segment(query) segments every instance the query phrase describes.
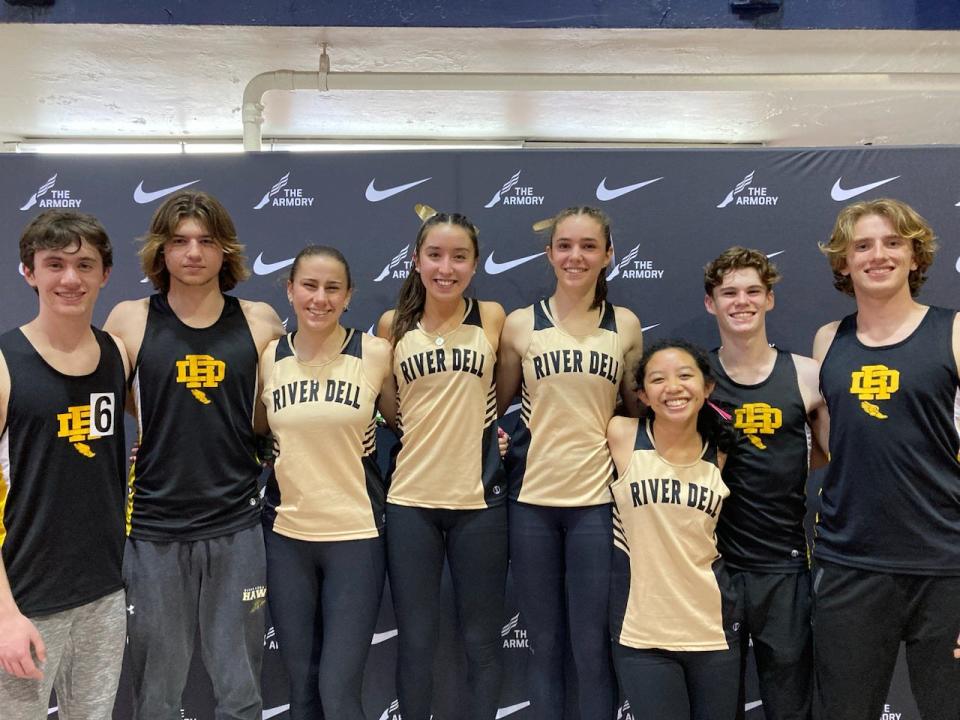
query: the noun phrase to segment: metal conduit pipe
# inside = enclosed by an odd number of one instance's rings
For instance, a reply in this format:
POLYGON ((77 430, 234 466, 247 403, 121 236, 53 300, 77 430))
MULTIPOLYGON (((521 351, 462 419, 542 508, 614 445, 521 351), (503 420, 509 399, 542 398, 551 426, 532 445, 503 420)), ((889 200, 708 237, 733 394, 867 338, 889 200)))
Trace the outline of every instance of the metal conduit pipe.
POLYGON ((263 121, 263 94, 271 90, 451 91, 600 92, 794 92, 830 90, 840 92, 885 90, 918 92, 935 90, 960 92, 960 78, 954 73, 853 73, 818 74, 759 73, 694 75, 690 74, 572 74, 528 73, 506 74, 480 73, 330 72, 328 56, 324 52, 321 56, 319 72, 280 70, 260 74, 253 78, 244 89, 242 116, 245 151, 259 151, 261 147, 261 125, 263 121))

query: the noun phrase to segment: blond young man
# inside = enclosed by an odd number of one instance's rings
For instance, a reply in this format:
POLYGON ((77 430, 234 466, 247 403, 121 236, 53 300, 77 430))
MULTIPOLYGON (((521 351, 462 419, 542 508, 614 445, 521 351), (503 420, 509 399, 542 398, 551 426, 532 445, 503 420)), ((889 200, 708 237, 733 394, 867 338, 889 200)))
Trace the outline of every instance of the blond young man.
POLYGON ((119 303, 105 325, 124 340, 133 368, 132 397, 139 429, 139 450, 131 472, 124 573, 129 608, 130 650, 135 719, 177 720, 198 627, 203 658, 218 702, 217 717, 259 720, 261 711, 260 677, 266 584, 263 539, 258 517, 260 509, 254 423, 258 359, 267 344, 282 333, 281 323, 271 307, 223 294, 249 275, 233 223, 223 205, 204 192, 185 191, 171 196, 157 209, 140 251, 143 270, 158 292, 150 298, 119 303))
POLYGON ((839 214, 829 241, 820 247, 829 259, 837 289, 856 299, 856 313, 821 327, 814 340, 814 356, 822 363, 821 388, 830 412, 830 462, 824 482, 814 550, 814 641, 819 703, 824 717, 833 720, 875 720, 883 710, 901 642, 905 642, 910 682, 923 720, 956 720, 960 715, 960 661, 956 654, 960 624, 960 441, 954 407, 960 389, 960 316, 953 310, 919 304, 915 299, 933 259, 936 243, 931 227, 913 208, 898 200, 880 199, 846 206, 839 214))

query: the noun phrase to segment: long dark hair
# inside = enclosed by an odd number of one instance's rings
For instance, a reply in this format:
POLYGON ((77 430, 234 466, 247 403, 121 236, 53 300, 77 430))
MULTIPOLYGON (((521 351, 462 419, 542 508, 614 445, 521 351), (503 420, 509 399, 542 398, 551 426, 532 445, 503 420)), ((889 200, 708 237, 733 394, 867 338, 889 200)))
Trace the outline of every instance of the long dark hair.
MULTIPOLYGON (((736 431, 730 423, 707 399, 698 413, 697 422, 697 431, 706 442, 716 445, 719 451, 730 454, 736 446, 736 431)), ((642 388, 647 366, 651 358, 658 352, 670 349, 677 349, 690 355, 703 375, 705 384, 711 384, 715 379, 705 351, 697 345, 683 339, 666 338, 656 341, 646 348, 637 367, 635 378, 638 387, 642 388)), ((648 417, 654 417, 653 409, 647 408, 648 417)))
MULTIPOLYGON (((419 273, 414 264, 400 289, 391 329, 391 336, 394 344, 398 343, 405 333, 413 329, 423 314, 426 297, 426 290, 419 273)), ((438 212, 424 221, 418 232, 413 253, 414 260, 418 257, 425 238, 433 227, 444 224, 454 225, 465 230, 472 243, 475 258, 479 258, 478 230, 465 215, 458 213, 448 213, 438 212)))
MULTIPOLYGON (((595 220, 601 227, 605 242, 604 251, 608 250, 611 246, 611 227, 609 217, 600 209, 590 206, 572 206, 558 212, 546 228, 549 232, 550 244, 554 241, 557 226, 565 219, 569 217, 583 215, 595 220)), ((590 309, 598 309, 606 299, 608 290, 606 280, 607 268, 603 267, 597 279, 593 303, 591 304, 590 309)))

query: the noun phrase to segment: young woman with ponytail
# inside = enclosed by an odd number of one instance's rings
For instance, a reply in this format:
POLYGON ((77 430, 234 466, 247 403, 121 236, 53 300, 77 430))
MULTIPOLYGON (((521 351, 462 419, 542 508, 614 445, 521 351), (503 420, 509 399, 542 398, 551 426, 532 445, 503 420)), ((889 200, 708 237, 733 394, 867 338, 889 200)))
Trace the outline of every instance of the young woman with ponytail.
POLYGON ((528 682, 531 693, 530 719, 547 720, 563 717, 566 687, 563 660, 569 642, 578 687, 577 700, 580 720, 608 720, 614 716, 616 689, 611 665, 608 620, 610 561, 612 464, 604 433, 621 393, 626 411, 636 416, 639 408, 631 371, 642 349, 641 325, 632 311, 606 303, 606 271, 613 255, 608 217, 593 207, 572 207, 560 212, 549 224, 550 239, 545 252, 557 279, 552 296, 509 314, 501 339, 497 378, 498 407, 502 414, 521 390, 520 423, 508 449, 510 552, 512 575, 532 652, 528 659, 528 682))
POLYGON ((388 421, 396 427, 401 442, 391 477, 386 506, 388 571, 399 632, 397 680, 399 704, 404 720, 430 720, 433 670, 438 633, 441 573, 445 556, 452 575, 456 607, 467 657, 468 696, 461 716, 473 720, 495 719, 502 680, 501 639, 507 559, 506 486, 498 447, 494 369, 504 311, 498 303, 472 300, 463 296, 477 268, 479 253, 476 227, 463 215, 455 213, 427 214, 417 236, 411 272, 401 289, 396 309, 386 312, 379 321, 378 334, 392 341, 395 391, 386 391, 380 405, 388 421))
POLYGON ((613 577, 611 588, 611 632, 617 677, 635 717, 704 720, 733 720, 737 714, 740 658, 738 634, 741 617, 740 601, 717 549, 715 530, 722 503, 730 493, 720 474, 727 454, 735 445, 733 429, 707 400, 715 384, 707 356, 701 349, 681 339, 656 342, 644 355, 637 370, 638 395, 648 407, 647 419, 616 417, 610 421, 606 437, 619 475, 611 487, 614 496, 613 577))

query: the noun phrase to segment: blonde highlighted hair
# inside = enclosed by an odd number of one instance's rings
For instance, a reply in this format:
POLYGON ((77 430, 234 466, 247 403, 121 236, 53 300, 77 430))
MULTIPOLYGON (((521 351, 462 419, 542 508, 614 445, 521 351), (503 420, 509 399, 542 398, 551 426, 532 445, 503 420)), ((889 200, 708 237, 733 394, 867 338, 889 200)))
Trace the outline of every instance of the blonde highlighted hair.
POLYGON ((902 201, 888 198, 854 203, 843 208, 837 218, 828 242, 819 244, 820 249, 826 256, 833 271, 835 288, 850 296, 854 295, 853 285, 849 275, 842 274, 846 267, 846 256, 850 244, 854 239, 854 227, 861 218, 871 215, 876 215, 886 219, 890 222, 898 236, 911 242, 914 261, 918 267, 909 273, 909 286, 911 295, 915 297, 926 280, 926 272, 932 263, 937 247, 936 238, 928 222, 911 207, 902 201))

